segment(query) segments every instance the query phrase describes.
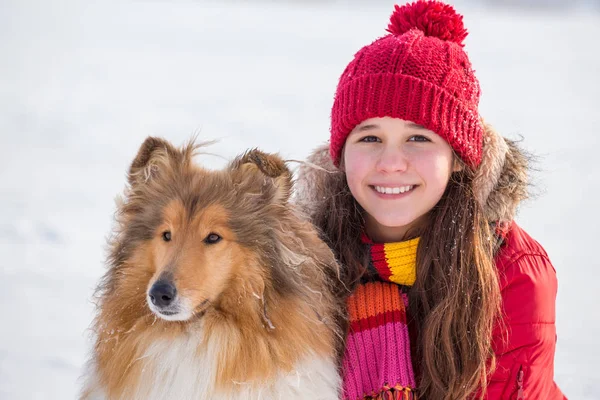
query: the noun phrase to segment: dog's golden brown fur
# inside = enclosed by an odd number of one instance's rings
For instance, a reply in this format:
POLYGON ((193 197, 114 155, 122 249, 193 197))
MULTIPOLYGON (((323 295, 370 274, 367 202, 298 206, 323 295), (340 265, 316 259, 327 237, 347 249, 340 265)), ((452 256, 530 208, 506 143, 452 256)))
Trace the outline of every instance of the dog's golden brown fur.
POLYGON ((319 387, 311 388, 307 378, 289 392, 292 398, 315 398, 311 391, 322 390, 323 398, 332 398, 338 380, 335 368, 335 352, 340 347, 338 322, 343 319, 343 307, 333 294, 333 281, 337 275, 337 264, 331 251, 319 238, 312 225, 299 216, 288 202, 292 183, 290 171, 279 157, 253 150, 237 158, 222 171, 210 171, 194 164, 192 158, 198 146, 191 143, 179 149, 159 138, 147 138, 129 169, 127 189, 118 207, 116 231, 112 239, 107 272, 98 288, 98 314, 93 327, 97 337, 82 398, 120 398, 167 397, 166 392, 152 389, 152 385, 177 385, 177 374, 185 374, 184 366, 169 366, 179 360, 161 356, 160 343, 169 343, 168 352, 174 352, 172 346, 191 346, 191 350, 181 350, 196 372, 207 376, 189 382, 190 388, 171 388, 169 393, 206 398, 251 398, 260 391, 264 399, 288 393, 281 383, 296 373, 300 379, 299 365, 325 359, 325 375, 319 387), (152 289, 164 281, 176 289, 176 299, 163 309, 153 305, 152 289), (197 361, 206 365, 192 365, 197 361))

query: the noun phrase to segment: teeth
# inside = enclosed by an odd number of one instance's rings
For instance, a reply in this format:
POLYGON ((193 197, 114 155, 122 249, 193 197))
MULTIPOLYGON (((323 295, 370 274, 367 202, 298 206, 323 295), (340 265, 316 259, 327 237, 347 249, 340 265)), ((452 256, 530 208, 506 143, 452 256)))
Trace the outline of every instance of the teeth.
POLYGON ((398 194, 407 192, 413 189, 415 185, 409 185, 411 186, 393 187, 389 187, 375 186, 376 191, 383 194, 398 194))

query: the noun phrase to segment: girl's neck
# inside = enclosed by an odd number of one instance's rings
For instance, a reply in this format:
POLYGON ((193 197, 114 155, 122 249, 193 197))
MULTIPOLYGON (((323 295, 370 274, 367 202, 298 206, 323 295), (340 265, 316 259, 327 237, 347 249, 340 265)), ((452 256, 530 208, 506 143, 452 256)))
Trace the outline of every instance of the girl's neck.
POLYGON ((390 227, 381 225, 371 216, 367 214, 365 220, 365 231, 368 237, 375 243, 392 243, 404 241, 418 237, 422 231, 422 229, 425 225, 427 216, 425 215, 409 224, 404 226, 390 227))

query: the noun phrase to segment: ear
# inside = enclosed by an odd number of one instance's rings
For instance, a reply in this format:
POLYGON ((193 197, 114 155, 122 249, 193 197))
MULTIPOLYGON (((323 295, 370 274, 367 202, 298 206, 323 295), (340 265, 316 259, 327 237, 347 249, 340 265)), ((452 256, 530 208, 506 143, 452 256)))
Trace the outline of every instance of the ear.
POLYGON ((156 178, 159 173, 161 164, 168 162, 169 158, 175 158, 179 152, 168 142, 162 138, 152 137, 147 137, 139 149, 137 154, 130 167, 128 177, 129 184, 133 186, 156 178))
POLYGON ((234 160, 231 165, 231 169, 239 171, 242 173, 241 179, 244 180, 244 173, 258 173, 267 178, 271 181, 274 192, 273 202, 287 202, 290 196, 292 184, 291 178, 292 174, 282 159, 276 154, 265 153, 257 149, 253 149, 248 151, 234 160))
POLYGON ((464 170, 465 166, 464 162, 457 156, 454 156, 453 159, 452 164, 453 162, 452 170, 453 174, 455 172, 459 172, 464 170))

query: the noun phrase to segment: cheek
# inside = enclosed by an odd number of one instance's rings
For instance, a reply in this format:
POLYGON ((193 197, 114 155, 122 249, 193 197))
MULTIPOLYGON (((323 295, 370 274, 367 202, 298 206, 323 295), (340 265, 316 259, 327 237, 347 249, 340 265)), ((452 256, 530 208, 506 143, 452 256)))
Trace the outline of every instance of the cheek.
POLYGON ((453 156, 451 150, 443 151, 436 149, 436 151, 426 152, 422 152, 411 159, 412 165, 416 171, 425 182, 428 192, 432 195, 441 197, 445 190, 450 178, 452 171, 453 156))
POLYGON ((448 184, 452 171, 452 164, 453 160, 451 156, 443 154, 433 158, 432 162, 426 166, 428 179, 430 181, 430 185, 436 189, 436 195, 442 196, 448 184))
POLYGON ((347 149, 344 153, 344 171, 349 185, 357 185, 364 179, 370 170, 371 161, 368 155, 358 151, 354 151, 351 149, 347 149))

